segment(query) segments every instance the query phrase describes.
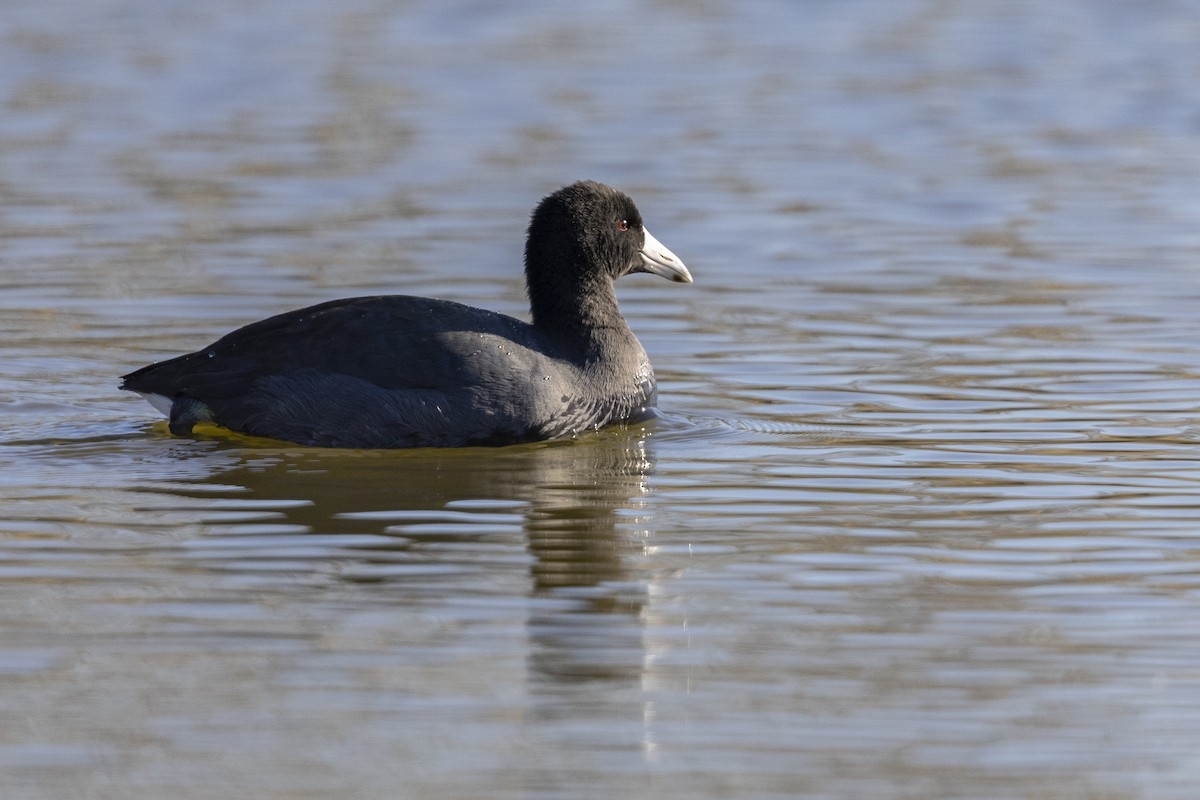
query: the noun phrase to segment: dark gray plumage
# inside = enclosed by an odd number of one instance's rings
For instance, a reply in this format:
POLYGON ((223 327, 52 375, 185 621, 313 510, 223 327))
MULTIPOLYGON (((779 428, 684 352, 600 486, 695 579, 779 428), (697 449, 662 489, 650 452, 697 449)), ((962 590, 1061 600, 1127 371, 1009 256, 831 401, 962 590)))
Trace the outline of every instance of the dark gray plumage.
POLYGON ((636 420, 652 413, 657 387, 647 356, 619 311, 613 281, 630 272, 650 272, 678 282, 692 282, 685 265, 646 231, 637 208, 626 194, 589 180, 567 186, 545 198, 533 212, 525 250, 525 272, 533 323, 448 301, 396 295, 337 300, 275 316, 240 328, 200 351, 148 366, 122 377, 121 388, 138 392, 168 416, 173 434, 188 434, 197 422, 213 422, 236 431, 312 445, 375 448, 501 445, 563 437, 615 422, 636 420))

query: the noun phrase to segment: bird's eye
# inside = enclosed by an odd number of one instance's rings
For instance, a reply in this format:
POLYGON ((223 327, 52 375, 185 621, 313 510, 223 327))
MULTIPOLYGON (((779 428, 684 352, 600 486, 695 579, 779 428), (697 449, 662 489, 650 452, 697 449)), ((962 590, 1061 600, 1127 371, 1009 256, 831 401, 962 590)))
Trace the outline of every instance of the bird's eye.
POLYGON ((622 232, 626 232, 629 228, 629 224, 627 220, 622 219, 617 222, 617 226, 618 231, 622 232))

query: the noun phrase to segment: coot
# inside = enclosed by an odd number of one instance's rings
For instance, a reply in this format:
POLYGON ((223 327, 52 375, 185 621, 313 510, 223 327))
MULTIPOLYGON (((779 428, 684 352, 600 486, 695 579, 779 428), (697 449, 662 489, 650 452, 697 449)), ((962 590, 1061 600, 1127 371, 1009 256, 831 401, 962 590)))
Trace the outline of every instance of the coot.
POLYGON ((638 209, 626 194, 599 183, 584 180, 550 194, 533 210, 525 250, 525 271, 532 323, 450 301, 396 295, 341 299, 278 315, 240 328, 201 350, 142 368, 123 377, 120 388, 137 392, 168 417, 171 433, 186 436, 198 422, 210 422, 244 433, 318 446, 369 448, 448 447, 509 444, 565 437, 612 423, 641 419, 653 413, 657 385, 646 354, 619 311, 613 280, 632 272, 649 272, 683 284, 693 280, 682 261, 647 232, 638 209))

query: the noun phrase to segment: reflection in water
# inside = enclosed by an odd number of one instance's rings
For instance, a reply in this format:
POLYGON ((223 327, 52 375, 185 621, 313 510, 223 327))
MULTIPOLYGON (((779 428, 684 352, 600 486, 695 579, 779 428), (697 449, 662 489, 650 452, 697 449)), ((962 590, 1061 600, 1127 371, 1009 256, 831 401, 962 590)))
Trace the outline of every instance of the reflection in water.
POLYGON ((644 587, 628 578, 622 559, 633 554, 647 532, 629 529, 629 523, 639 524, 644 519, 636 516, 623 522, 621 514, 638 512, 652 457, 643 441, 635 447, 596 453, 584 463, 575 463, 566 479, 541 486, 526 524, 530 548, 537 558, 533 566, 534 584, 546 597, 571 599, 565 607, 559 603, 535 604, 529 624, 532 639, 529 658, 533 672, 556 680, 635 677, 643 660, 640 614, 645 602, 644 587))
POLYGON ((271 557, 272 538, 293 547, 296 535, 348 538, 351 544, 338 555, 352 554, 354 563, 340 567, 339 576, 346 580, 373 581, 406 578, 416 564, 429 569, 432 559, 451 570, 470 563, 475 553, 488 553, 484 538, 523 532, 532 561, 530 570, 533 601, 529 620, 531 669, 553 679, 634 677, 643 660, 639 619, 645 590, 626 574, 624 559, 639 552, 647 532, 638 528, 646 480, 653 467, 652 452, 642 428, 617 428, 575 441, 493 449, 390 451, 356 451, 301 448, 240 450, 240 463, 216 470, 201 482, 217 490, 171 492, 221 507, 221 497, 234 504, 225 510, 268 508, 274 517, 266 524, 211 530, 199 553, 212 566, 226 559, 258 564, 271 557), (222 549, 222 539, 266 532, 261 548, 222 549))
MULTIPOLYGON (((487 539, 499 535, 510 541, 522 530, 531 556, 527 656, 533 716, 548 721, 576 715, 583 700, 632 741, 647 741, 648 734, 628 729, 642 725, 648 711, 638 690, 648 658, 644 650, 643 612, 647 587, 626 569, 626 560, 637 555, 648 532, 643 529, 642 500, 654 460, 643 430, 615 428, 578 441, 496 449, 381 452, 290 449, 273 453, 248 450, 239 466, 221 469, 206 479, 243 508, 247 499, 276 510, 283 517, 269 526, 290 543, 302 529, 306 536, 349 535, 356 544, 348 548, 355 562, 340 568, 340 578, 359 581, 407 580, 414 568, 428 570, 435 564, 455 571, 489 550, 487 539), (601 702, 580 696, 594 680, 605 680, 610 691, 601 702), (614 691, 616 682, 634 691, 614 691)), ((243 548, 223 553, 219 547, 208 554, 242 563, 262 563, 243 548)), ((207 538, 227 536, 217 529, 207 538)))

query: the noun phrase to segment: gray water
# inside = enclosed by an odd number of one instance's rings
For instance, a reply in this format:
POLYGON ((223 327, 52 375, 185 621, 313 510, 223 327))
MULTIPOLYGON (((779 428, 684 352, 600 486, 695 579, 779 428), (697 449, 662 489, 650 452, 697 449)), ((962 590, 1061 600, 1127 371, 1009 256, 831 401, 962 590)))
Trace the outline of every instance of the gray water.
POLYGON ((1193 798, 1200 778, 1200 387, 1200 10, 1194 2, 856 0, 539 3, 17 0, 0 17, 0 788, 3 798, 1193 798), (427 294, 523 315, 520 258, 528 212, 542 195, 577 178, 603 179, 632 193, 655 235, 687 262, 697 281, 686 288, 642 275, 621 281, 621 306, 658 368, 661 418, 564 442, 486 451, 326 451, 219 434, 174 439, 147 404, 116 389, 116 376, 269 314, 337 297, 389 292, 427 294))

